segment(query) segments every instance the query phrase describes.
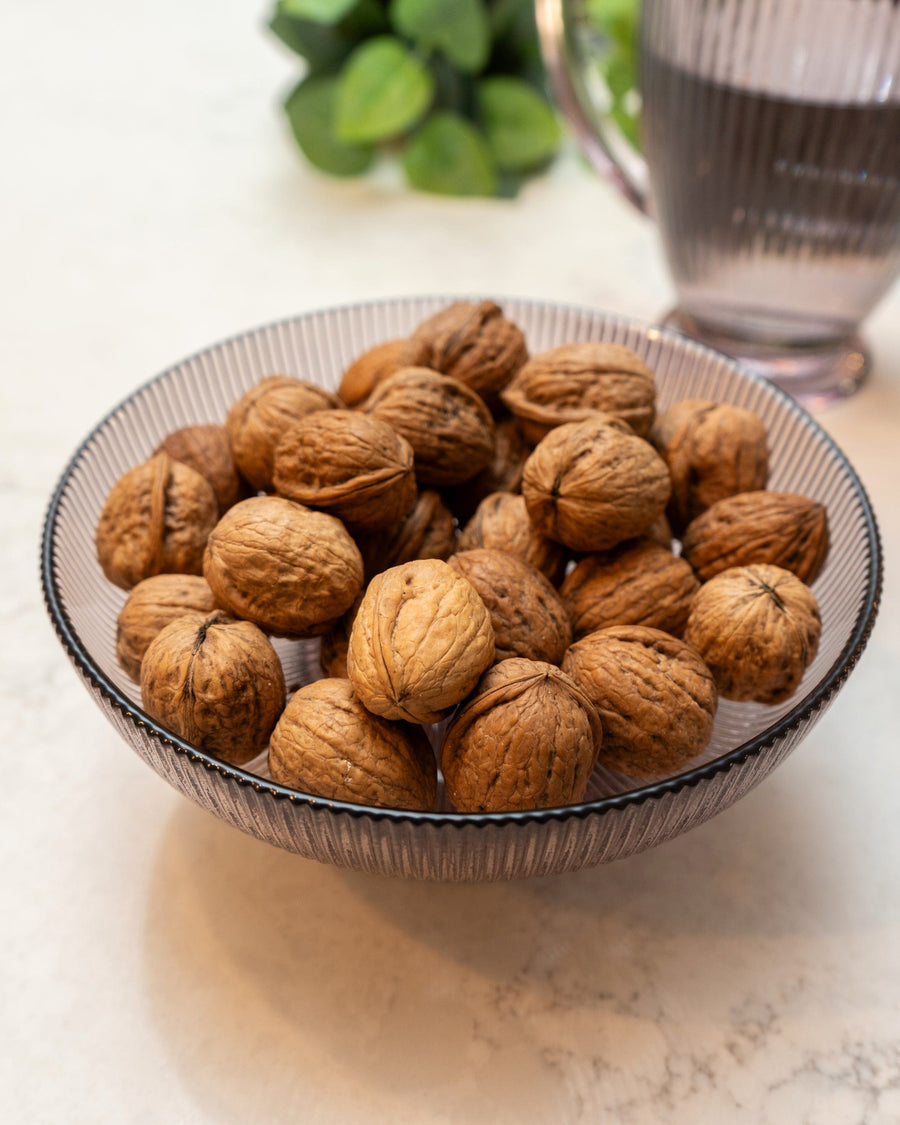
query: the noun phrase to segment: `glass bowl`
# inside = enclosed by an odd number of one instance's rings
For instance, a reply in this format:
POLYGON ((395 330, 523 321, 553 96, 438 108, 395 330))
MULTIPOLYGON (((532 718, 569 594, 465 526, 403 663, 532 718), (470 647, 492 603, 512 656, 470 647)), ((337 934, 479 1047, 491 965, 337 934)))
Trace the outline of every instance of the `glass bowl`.
MULTIPOLYGON (((267 779, 264 756, 243 768, 226 765, 163 729, 141 710, 139 688, 124 675, 115 659, 116 617, 126 594, 105 580, 95 557, 94 529, 108 490, 122 472, 145 459, 169 431, 189 424, 222 421, 231 402, 267 373, 290 373, 335 389, 348 362, 375 343, 404 335, 452 298, 424 297, 368 303, 306 314, 238 335, 186 359, 142 386, 108 414, 75 452, 50 501, 43 534, 42 577, 46 604, 61 644, 99 707, 133 750, 181 793, 235 827, 279 847, 324 862, 398 876, 455 880, 489 880, 570 871, 625 857, 675 837, 729 807, 766 777, 796 746, 829 705, 856 664, 870 633, 878 607, 882 569, 878 530, 866 493, 847 459, 811 417, 788 396, 718 354, 672 332, 598 311, 520 299, 504 300, 504 311, 525 330, 532 354, 562 343, 591 339, 614 341, 637 350, 657 374, 659 406, 688 397, 710 398, 753 409, 767 425, 770 444, 770 488, 800 492, 826 504, 832 533, 828 562, 813 586, 822 610, 823 632, 818 654, 792 699, 776 707, 721 701, 710 746, 682 772, 641 783, 597 768, 584 803, 550 810, 484 815, 386 810, 317 798, 284 788, 267 779)), ((318 677, 318 641, 276 641, 291 688, 318 677)))

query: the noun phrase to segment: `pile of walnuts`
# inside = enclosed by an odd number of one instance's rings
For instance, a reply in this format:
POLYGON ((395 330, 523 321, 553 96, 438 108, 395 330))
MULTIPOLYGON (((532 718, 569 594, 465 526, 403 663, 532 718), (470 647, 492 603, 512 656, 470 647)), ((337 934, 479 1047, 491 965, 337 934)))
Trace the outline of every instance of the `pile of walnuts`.
POLYGON ((745 409, 705 400, 681 401, 658 414, 653 373, 636 353, 618 344, 583 341, 529 357, 524 335, 494 302, 454 303, 419 325, 409 338, 381 343, 350 364, 335 395, 298 377, 271 374, 235 401, 222 425, 195 425, 170 434, 147 461, 121 475, 106 500, 95 534, 99 562, 110 581, 130 592, 118 618, 117 655, 123 669, 140 684, 144 709, 167 729, 228 762, 243 765, 267 749, 270 774, 280 784, 329 799, 426 811, 436 805, 438 762, 425 728, 441 722, 439 761, 449 801, 461 813, 546 808, 582 801, 596 763, 634 778, 677 772, 704 750, 711 736, 718 697, 775 704, 791 696, 816 653, 822 623, 810 584, 825 562, 829 533, 824 506, 800 495, 768 490, 768 439, 760 419, 745 409), (319 638, 323 678, 288 695, 272 638, 319 638))

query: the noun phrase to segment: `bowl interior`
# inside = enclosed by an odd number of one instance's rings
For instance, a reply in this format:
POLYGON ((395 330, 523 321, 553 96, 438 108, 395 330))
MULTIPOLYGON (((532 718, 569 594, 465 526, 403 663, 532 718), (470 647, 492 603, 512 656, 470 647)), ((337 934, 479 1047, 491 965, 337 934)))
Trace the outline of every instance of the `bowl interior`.
MULTIPOLYGON (((74 456, 51 504, 45 539, 44 578, 51 610, 63 624, 74 656, 101 690, 121 692, 141 718, 139 689, 119 668, 115 658, 116 618, 126 594, 105 580, 95 557, 94 530, 107 493, 120 474, 148 457, 168 431, 193 423, 222 421, 231 402, 262 377, 274 373, 293 374, 335 390, 346 364, 374 343, 408 334, 419 321, 447 304, 447 297, 386 301, 309 314, 242 334, 187 359, 139 388, 98 425, 74 456)), ((596 311, 512 299, 503 301, 504 312, 524 328, 532 354, 563 343, 598 338, 624 344, 638 351, 657 375, 659 407, 684 398, 710 398, 745 407, 759 414, 768 429, 770 449, 770 488, 794 491, 819 500, 827 507, 832 537, 828 562, 813 587, 823 613, 821 648, 793 698, 777 706, 720 702, 711 744, 683 773, 686 781, 706 764, 739 756, 753 740, 765 740, 826 699, 839 685, 866 636, 874 615, 880 571, 877 531, 868 500, 850 464, 818 425, 785 394, 742 372, 728 360, 670 332, 596 311)), ((291 688, 318 677, 317 642, 275 642, 291 688)), ((654 782, 631 779, 597 768, 588 792, 587 801, 645 792, 654 782)), ((244 768, 266 778, 264 757, 244 768)))

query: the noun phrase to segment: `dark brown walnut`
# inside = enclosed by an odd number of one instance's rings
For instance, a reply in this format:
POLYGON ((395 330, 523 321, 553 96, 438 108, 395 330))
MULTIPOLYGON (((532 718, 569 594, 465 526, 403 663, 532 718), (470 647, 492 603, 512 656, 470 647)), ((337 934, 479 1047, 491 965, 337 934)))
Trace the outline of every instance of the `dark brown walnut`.
POLYGON ((787 700, 796 690, 805 671, 815 658, 821 633, 820 611, 813 591, 791 572, 778 566, 760 564, 724 570, 704 583, 694 598, 684 635, 686 641, 696 648, 712 671, 722 696, 734 700, 773 704, 787 700))
POLYGON ((213 424, 199 424, 182 428, 167 435, 155 452, 167 452, 173 459, 189 466, 210 482, 215 493, 220 513, 224 512, 235 503, 249 495, 249 487, 239 474, 232 451, 230 438, 224 426, 213 424))
POLYGON ((525 464, 522 491, 530 518, 540 532, 579 553, 604 550, 640 535, 653 525, 665 508, 671 488, 667 467, 649 443, 635 434, 625 422, 613 416, 598 413, 581 422, 564 424, 554 429, 539 443, 525 464))
POLYGON ((473 516, 479 504, 488 496, 496 492, 519 493, 524 463, 532 448, 525 442, 514 419, 506 418, 496 423, 494 453, 488 465, 472 478, 462 484, 444 489, 443 494, 446 504, 461 522, 465 522, 473 516))
POLYGON ((348 676, 365 708, 386 718, 425 724, 436 722, 471 691, 483 671, 494 661, 494 639, 489 612, 471 583, 443 561, 426 559, 402 564, 374 577, 366 590, 351 630, 347 661, 348 676))
POLYGON ((275 450, 273 482, 278 494, 306 505, 330 512, 356 530, 370 531, 391 527, 406 516, 415 502, 417 495, 412 446, 387 424, 374 417, 347 410, 318 411, 302 419, 284 435, 275 450))
POLYGON ((210 535, 204 560, 204 573, 218 604, 237 616, 253 622, 269 633, 287 638, 320 635, 349 608, 362 587, 363 575, 362 560, 358 548, 340 520, 326 513, 314 511, 281 497, 261 496, 242 501, 223 516, 210 535))
POLYGON ((622 544, 609 552, 584 556, 566 577, 560 588, 560 593, 569 611, 575 637, 580 638, 593 631, 617 624, 641 624, 680 636, 686 623, 691 602, 699 583, 689 563, 649 538, 642 538, 622 544))
POLYGON ((148 646, 141 667, 141 691, 143 707, 156 721, 196 747, 237 766, 249 761, 263 750, 285 703, 285 685, 281 664, 267 637, 254 625, 215 611, 211 615, 192 614, 167 625, 148 646))
POLYGON ((408 342, 404 337, 383 342, 366 351, 355 359, 345 371, 337 391, 338 397, 349 407, 360 406, 378 384, 406 364, 406 354, 408 342))
POLYGON ((425 811, 434 808, 437 786, 435 758, 424 732, 417 727, 391 722, 368 712, 354 694, 349 680, 338 678, 318 681, 301 688, 292 696, 271 737, 269 748, 269 771, 275 783, 331 800, 339 800, 374 806, 425 811))
POLYGON ((544 575, 533 567, 501 551, 480 548, 457 553, 448 560, 449 564, 472 583, 488 610, 494 634, 495 660, 500 661, 513 656, 559 664, 572 639, 571 627, 565 607, 556 591, 544 575))
POLYGON ((362 590, 357 596, 349 610, 338 619, 320 638, 319 665, 324 676, 331 677, 347 678, 347 655, 351 628, 362 599, 362 590))
POLYGON ((457 532, 453 517, 435 490, 425 490, 420 493, 412 509, 393 529, 356 537, 363 557, 365 572, 368 577, 394 566, 417 559, 426 558, 446 559, 456 550, 457 532))
POLYGON ((423 367, 403 368, 380 384, 365 402, 365 412, 381 420, 405 438, 413 448, 416 479, 422 485, 440 486, 460 483, 471 478, 490 462, 494 448, 494 422, 481 397, 460 382, 423 367))
POLYGON ((106 500, 98 522, 95 538, 98 559, 106 577, 118 587, 129 589, 145 578, 161 573, 201 574, 205 545, 218 517, 218 506, 212 486, 198 472, 162 453, 124 473, 113 486, 106 500))
POLYGON ((503 402, 515 417, 526 439, 535 445, 553 428, 563 423, 580 421, 599 411, 621 418, 640 436, 648 435, 655 416, 655 386, 653 374, 637 353, 626 347, 611 343, 587 341, 559 346, 531 358, 518 372, 502 394, 503 402))
POLYGON ((210 614, 216 607, 211 589, 203 577, 196 575, 158 574, 139 582, 130 592, 117 618, 116 653, 119 664, 132 680, 139 681, 141 662, 149 644, 164 627, 188 613, 210 614))
POLYGON ((597 709, 604 733, 599 762, 609 768, 633 777, 651 777, 678 771, 705 749, 711 737, 717 704, 716 686, 712 674, 697 653, 684 642, 663 631, 639 625, 621 625, 593 632, 571 646, 564 659, 562 669, 579 685, 597 709))
POLYGON ((257 491, 271 491, 273 486, 274 450, 281 438, 305 416, 316 411, 339 408, 345 405, 334 395, 312 383, 288 375, 273 375, 265 378, 251 388, 233 404, 226 418, 226 428, 231 439, 234 458, 241 473, 257 491))
POLYGON ((692 399, 675 403, 660 415, 652 432, 651 439, 668 465, 672 480, 672 493, 667 515, 677 536, 683 533, 689 523, 718 500, 738 493, 765 489, 768 476, 767 430, 760 418, 749 410, 708 400, 692 399))
POLYGON ((410 339, 407 351, 407 363, 437 370, 466 384, 491 405, 529 355, 524 335, 515 323, 505 317, 500 306, 488 300, 476 303, 455 302, 421 323, 410 339))
POLYGON ((591 702, 576 684, 552 664, 513 657, 494 666, 482 677, 475 690, 450 723, 442 743, 441 762, 448 796, 456 811, 473 813, 517 811, 562 806, 583 800, 603 737, 602 728, 591 702))
POLYGON ((561 580, 565 572, 567 557, 564 547, 539 532, 531 522, 524 497, 519 494, 498 492, 488 497, 480 503, 474 515, 460 535, 459 550, 470 550, 483 547, 502 551, 515 557, 537 569, 555 585, 561 580))
POLYGON ((674 537, 671 526, 664 512, 650 527, 644 534, 646 537, 651 539, 667 549, 671 550, 674 537))
POLYGON ((821 571, 828 553, 829 539, 827 511, 821 503, 794 493, 770 491, 754 491, 741 493, 718 501, 690 523, 683 537, 683 553, 703 582, 729 567, 761 563, 773 564, 792 571, 804 582, 811 583, 821 571))

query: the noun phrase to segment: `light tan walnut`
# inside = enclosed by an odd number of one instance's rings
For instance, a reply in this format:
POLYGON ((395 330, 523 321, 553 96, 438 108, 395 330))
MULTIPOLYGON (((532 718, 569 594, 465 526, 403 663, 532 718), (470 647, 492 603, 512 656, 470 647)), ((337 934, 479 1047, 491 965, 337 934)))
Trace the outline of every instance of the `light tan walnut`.
POLYGON ((219 611, 208 615, 190 614, 166 626, 149 645, 141 665, 141 691, 143 707, 156 721, 191 744, 238 766, 252 759, 263 750, 285 704, 285 685, 280 661, 266 636, 253 623, 238 621, 219 611))
POLYGON ((406 365, 407 338, 399 338, 386 341, 376 345, 360 355, 348 366, 344 373, 337 392, 339 398, 349 407, 359 407, 377 385, 402 367, 406 365))
POLYGON ((139 682, 141 662, 149 644, 164 627, 188 613, 210 614, 216 608, 212 592, 204 577, 196 575, 160 574, 143 580, 132 588, 117 618, 116 653, 118 662, 131 679, 139 682))
POLYGON ((565 655, 562 667, 592 701, 599 714, 605 735, 599 761, 609 768, 633 777, 649 777, 676 772, 704 750, 711 738, 718 695, 713 676, 697 653, 682 641, 663 631, 637 625, 622 625, 593 632, 574 644, 565 655))
POLYGON ((314 682, 298 690, 287 705, 270 739, 269 764, 271 778, 280 785, 325 798, 381 807, 427 811, 434 807, 436 796, 436 762, 424 732, 417 727, 391 722, 368 712, 353 693, 349 680, 337 678, 314 682))
POLYGON ((357 541, 363 556, 365 571, 368 577, 394 566, 420 558, 446 559, 456 550, 457 532, 453 517, 442 501, 440 495, 434 490, 421 491, 412 509, 393 529, 373 534, 357 536, 357 541))
POLYGON ((220 514, 224 512, 235 503, 249 495, 249 487, 239 474, 233 455, 230 438, 224 426, 213 424, 196 424, 179 429, 168 434, 155 452, 167 452, 173 459, 187 465, 209 481, 216 495, 220 514))
POLYGON ((572 680, 552 664, 513 657, 494 666, 482 677, 475 690, 453 718, 442 743, 441 761, 448 797, 457 811, 472 813, 518 811, 562 806, 583 800, 603 737, 601 724, 588 698, 572 680))
POLYGON ((359 550, 342 523, 331 515, 311 510, 282 497, 260 496, 240 502, 225 514, 210 534, 204 560, 204 574, 218 603, 236 616, 254 622, 270 634, 287 637, 315 636, 323 632, 349 608, 362 587, 363 569, 359 550))
POLYGON ((756 564, 722 571, 703 584, 694 599, 684 634, 685 640, 696 648, 711 669, 721 694, 728 699, 774 704, 789 698, 796 690, 805 671, 815 658, 821 633, 821 616, 813 591, 790 571, 774 565, 756 564))
POLYGON ((470 692, 482 672, 494 659, 494 640, 489 613, 472 584, 441 560, 416 560, 390 569, 374 577, 366 590, 351 631, 347 660, 348 675, 355 691, 367 709, 384 717, 424 724, 436 722, 470 692))
POLYGON ((482 547, 503 551, 538 569, 551 583, 558 584, 565 572, 567 557, 563 547, 537 530, 529 517, 524 497, 520 494, 498 492, 487 497, 479 505, 475 513, 460 535, 459 550, 469 550, 482 547))

